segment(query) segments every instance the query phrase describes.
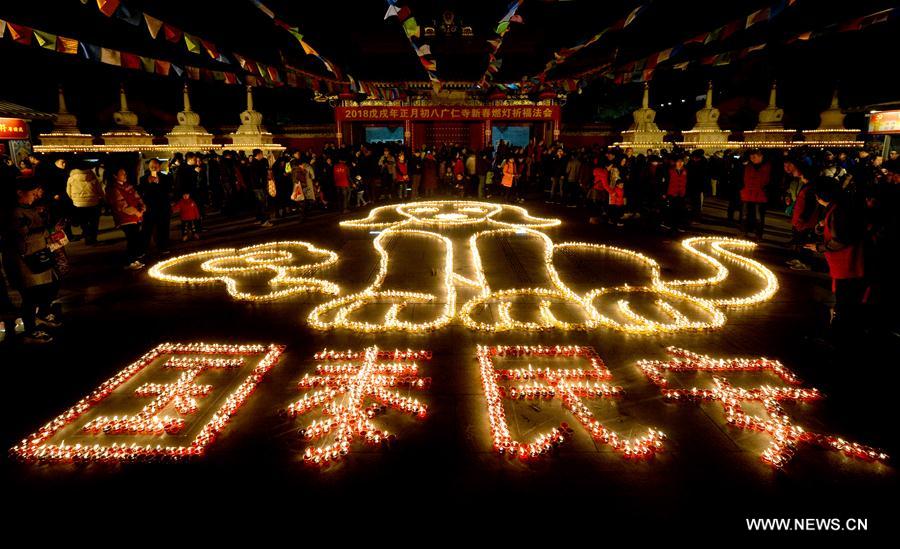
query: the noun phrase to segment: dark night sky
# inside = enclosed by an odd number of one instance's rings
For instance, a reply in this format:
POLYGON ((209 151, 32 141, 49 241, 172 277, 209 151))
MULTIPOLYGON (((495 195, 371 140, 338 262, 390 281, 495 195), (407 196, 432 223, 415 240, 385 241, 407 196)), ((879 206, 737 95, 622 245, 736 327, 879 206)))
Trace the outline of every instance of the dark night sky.
MULTIPOLYGON (((767 51, 728 66, 656 71, 652 88, 652 104, 674 102, 672 107, 659 108, 658 122, 664 127, 689 128, 707 79, 714 79, 725 126, 741 128, 751 126, 767 95, 768 81, 778 79, 787 126, 814 127, 836 84, 840 87, 842 105, 849 108, 898 99, 900 92, 890 69, 900 18, 853 33, 835 34, 799 45, 783 46, 785 37, 897 5, 897 1, 865 0, 836 4, 810 0, 798 0, 798 4, 770 24, 760 24, 694 57, 768 41, 767 51)), ((129 88, 130 105, 148 129, 161 131, 172 125, 180 104, 180 81, 102 65, 13 43, 8 37, 0 41, 5 70, 0 97, 40 110, 55 111, 55 87, 59 83, 66 85, 69 105, 88 132, 108 128, 117 105, 117 87, 123 80, 129 88)), ((288 22, 299 26, 308 41, 329 59, 358 78, 372 80, 423 79, 425 75, 396 20, 383 21, 384 4, 372 1, 332 2, 269 0, 264 2, 288 22)), ((296 43, 246 0, 136 1, 125 2, 217 44, 223 51, 236 51, 267 63, 277 63, 280 49, 297 65, 322 74, 324 69, 317 60, 304 56, 296 43)), ((526 24, 512 26, 499 53, 505 62, 497 80, 514 80, 539 71, 555 49, 571 46, 625 15, 641 2, 584 0, 556 1, 526 0, 519 12, 526 24)), ((621 62, 639 58, 768 5, 772 1, 658 0, 624 32, 604 39, 574 57, 552 76, 565 76, 603 62, 617 46, 621 62)), ((31 0, 27 2, 1 2, 0 18, 117 49, 200 66, 204 57, 185 52, 184 46, 151 39, 146 29, 100 15, 93 1, 84 7, 78 0, 31 0)), ((409 2, 421 25, 450 9, 475 31, 475 37, 431 40, 441 79, 477 79, 487 66, 487 40, 506 7, 507 1, 446 0, 409 2)), ((630 111, 641 97, 639 84, 615 85, 597 81, 580 95, 571 96, 565 119, 583 121, 608 119, 630 111)), ((284 88, 260 90, 256 95, 257 107, 272 121, 321 123, 333 119, 330 108, 312 102, 308 91, 284 88)), ((241 87, 192 82, 192 100, 207 126, 234 125, 244 104, 241 87)))

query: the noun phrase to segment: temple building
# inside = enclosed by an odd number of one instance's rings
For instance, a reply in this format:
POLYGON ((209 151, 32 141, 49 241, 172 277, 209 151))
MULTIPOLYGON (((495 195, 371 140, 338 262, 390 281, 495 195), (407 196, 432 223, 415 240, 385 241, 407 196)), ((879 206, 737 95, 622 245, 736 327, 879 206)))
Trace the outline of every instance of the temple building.
POLYGON ((68 112, 65 99, 64 89, 61 85, 58 89, 58 111, 55 115, 54 123, 52 129, 49 133, 39 134, 39 138, 42 145, 46 147, 91 147, 93 144, 93 136, 81 132, 78 126, 78 122, 75 115, 68 112))
POLYGON ((254 110, 253 97, 253 87, 248 85, 246 89, 246 110, 240 114, 241 125, 235 131, 228 136, 232 139, 233 148, 237 150, 243 150, 249 153, 254 149, 273 150, 283 150, 283 146, 274 143, 273 135, 263 124, 263 114, 254 110))
POLYGON ((753 130, 744 132, 745 146, 775 147, 784 146, 789 146, 796 134, 796 130, 785 129, 783 124, 784 110, 777 106, 777 85, 774 81, 770 89, 768 105, 760 112, 757 125, 753 130))
POLYGON ((195 149, 203 149, 212 148, 213 142, 213 135, 200 125, 200 118, 198 113, 192 111, 189 94, 189 89, 186 82, 183 88, 183 111, 179 112, 177 116, 177 124, 166 136, 169 147, 182 147, 186 150, 195 149))
POLYGON ((136 150, 153 148, 153 136, 140 126, 137 115, 129 110, 124 86, 120 86, 120 110, 113 114, 114 121, 118 128, 101 135, 107 148, 119 146, 126 150, 136 150))
POLYGON ((701 149, 711 153, 739 144, 729 142, 730 132, 721 129, 718 121, 720 114, 719 110, 713 106, 713 88, 711 80, 707 89, 704 107, 696 112, 696 125, 690 130, 682 132, 683 140, 677 144, 690 149, 701 149))
POLYGON ((828 108, 820 114, 820 125, 815 129, 802 131, 805 143, 810 145, 826 147, 830 146, 841 147, 861 147, 865 143, 857 138, 861 130, 846 128, 844 124, 845 115, 839 106, 838 91, 835 89, 828 108))
POLYGON ((615 144, 625 147, 632 147, 636 149, 652 149, 657 150, 663 148, 666 131, 659 129, 655 122, 656 112, 649 107, 649 84, 645 83, 643 89, 642 106, 633 112, 633 122, 629 129, 622 132, 622 141, 615 144))

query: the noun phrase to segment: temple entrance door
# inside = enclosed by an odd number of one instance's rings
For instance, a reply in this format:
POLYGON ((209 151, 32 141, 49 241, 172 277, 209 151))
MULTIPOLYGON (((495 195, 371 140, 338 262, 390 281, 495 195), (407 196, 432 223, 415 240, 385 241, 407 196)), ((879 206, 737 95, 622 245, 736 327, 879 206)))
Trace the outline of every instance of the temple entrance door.
POLYGON ((443 146, 457 146, 466 147, 476 150, 483 148, 484 137, 483 133, 484 123, 480 122, 414 122, 412 132, 414 146, 418 149, 423 145, 428 148, 439 148, 443 146))

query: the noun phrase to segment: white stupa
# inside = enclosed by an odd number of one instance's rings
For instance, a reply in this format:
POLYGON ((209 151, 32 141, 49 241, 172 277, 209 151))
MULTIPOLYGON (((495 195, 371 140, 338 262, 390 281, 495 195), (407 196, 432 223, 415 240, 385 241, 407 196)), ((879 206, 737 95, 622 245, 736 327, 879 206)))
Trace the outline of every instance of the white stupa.
POLYGON ((93 143, 93 136, 81 132, 78 126, 78 122, 76 116, 68 112, 65 100, 64 90, 61 85, 58 89, 58 111, 55 115, 54 124, 52 130, 48 133, 38 135, 41 141, 41 145, 46 148, 57 147, 68 149, 82 147, 91 147, 93 143))
POLYGON ((632 147, 638 149, 659 149, 663 147, 666 131, 659 129, 655 122, 656 112, 649 107, 649 84, 645 82, 643 90, 642 106, 633 112, 633 122, 629 129, 622 132, 622 141, 615 144, 624 147, 632 147))
POLYGON ((229 134, 235 149, 242 150, 249 152, 253 149, 274 150, 285 148, 274 143, 273 135, 268 131, 262 123, 263 119, 263 115, 259 112, 254 110, 253 101, 253 91, 252 86, 247 85, 247 108, 240 116, 241 124, 234 133, 229 134))
POLYGON ((170 148, 200 149, 212 147, 213 135, 200 125, 200 118, 198 113, 192 111, 189 94, 188 84, 185 83, 183 89, 183 111, 179 112, 177 116, 177 120, 178 124, 166 135, 168 142, 170 148))
POLYGON ((120 86, 120 110, 113 114, 114 121, 118 128, 112 131, 104 133, 102 136, 106 146, 130 146, 137 150, 144 148, 152 148, 153 142, 153 137, 139 125, 138 118, 136 114, 128 110, 127 99, 124 86, 120 86))
POLYGON ((718 121, 720 114, 719 110, 713 107, 713 86, 710 80, 707 90, 704 107, 696 112, 696 125, 690 130, 682 132, 683 140, 677 144, 690 149, 702 149, 708 152, 713 152, 726 149, 730 146, 728 139, 730 132, 721 129, 718 121))
POLYGON ((829 108, 820 114, 820 125, 815 130, 802 130, 805 141, 809 145, 826 147, 830 146, 839 147, 861 147, 864 143, 858 140, 859 130, 845 128, 844 123, 845 116, 839 106, 838 91, 834 90, 829 108))
POLYGON ((752 130, 744 132, 744 140, 747 146, 768 146, 779 145, 786 146, 790 144, 797 130, 785 129, 783 124, 784 110, 777 107, 777 84, 773 82, 770 90, 768 106, 760 112, 757 126, 752 130))

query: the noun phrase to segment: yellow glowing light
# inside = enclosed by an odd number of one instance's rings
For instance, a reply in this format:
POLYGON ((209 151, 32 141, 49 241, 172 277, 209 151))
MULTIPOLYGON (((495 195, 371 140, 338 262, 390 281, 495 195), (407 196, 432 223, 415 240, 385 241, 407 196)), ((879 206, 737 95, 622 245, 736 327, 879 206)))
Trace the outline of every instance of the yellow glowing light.
POLYGON ((800 445, 811 445, 839 451, 853 458, 868 461, 887 461, 888 455, 879 449, 848 441, 836 436, 810 432, 793 424, 792 419, 785 412, 780 402, 806 402, 823 398, 816 388, 801 388, 802 381, 778 361, 764 358, 750 359, 735 358, 717 359, 675 347, 668 347, 667 352, 674 357, 671 361, 641 360, 636 363, 650 381, 660 388, 665 398, 675 402, 717 402, 722 405, 728 424, 739 428, 763 432, 771 438, 770 444, 760 456, 763 461, 775 467, 783 467, 788 463, 800 445), (737 372, 759 372, 768 371, 782 379, 789 386, 783 387, 761 386, 750 389, 733 387, 722 375, 737 372), (704 372, 712 374, 713 387, 708 389, 695 387, 682 389, 671 389, 666 376, 667 372, 704 372), (747 413, 742 405, 743 401, 761 403, 768 417, 763 417, 747 413))
POLYGON ((68 462, 95 461, 110 462, 157 459, 180 460, 200 456, 219 434, 268 372, 278 361, 285 347, 278 345, 242 345, 195 343, 185 344, 165 343, 158 346, 102 384, 90 394, 11 449, 11 453, 20 459, 31 462, 68 462), (241 368, 247 356, 261 356, 260 360, 239 386, 227 396, 188 446, 143 445, 122 443, 85 445, 47 442, 57 433, 83 416, 144 370, 160 357, 172 354, 163 367, 182 371, 176 382, 167 384, 148 383, 137 388, 135 395, 140 398, 157 397, 135 416, 97 417, 85 423, 81 431, 97 435, 142 435, 163 436, 180 431, 184 423, 182 419, 157 414, 170 404, 181 414, 193 413, 197 408, 196 398, 201 398, 210 392, 211 387, 192 383, 199 373, 209 368, 241 368), (221 355, 216 359, 205 355, 221 355))
POLYGON ((698 237, 685 239, 681 244, 685 251, 714 269, 714 275, 696 280, 662 280, 657 262, 638 252, 606 245, 577 242, 556 244, 540 229, 558 226, 561 220, 534 218, 522 207, 470 201, 430 201, 373 208, 365 219, 341 222, 342 227, 382 230, 373 242, 381 260, 374 283, 360 292, 335 298, 314 308, 308 316, 309 324, 318 329, 344 328, 364 332, 397 330, 419 333, 441 328, 456 320, 472 329, 484 331, 571 329, 587 330, 602 327, 638 334, 710 329, 722 326, 727 321, 722 309, 756 304, 771 298, 779 287, 775 275, 759 262, 735 252, 756 249, 753 242, 724 237, 698 237), (492 290, 483 269, 478 243, 480 238, 521 235, 538 239, 543 244, 544 266, 550 278, 550 287, 492 290), (444 246, 444 259, 440 271, 443 294, 381 290, 389 269, 389 256, 382 243, 390 236, 409 236, 435 239, 444 246), (617 254, 644 264, 650 271, 650 285, 595 288, 582 295, 575 292, 562 281, 554 265, 554 255, 558 250, 617 254), (763 281, 763 289, 750 296, 708 299, 690 295, 684 289, 716 286, 728 278, 729 270, 718 258, 726 259, 763 281), (669 320, 662 322, 639 315, 624 298, 617 301, 618 312, 627 322, 620 322, 601 313, 593 303, 603 295, 643 293, 655 295, 658 309, 669 320), (474 274, 471 278, 454 271, 454 246, 451 240, 439 232, 464 227, 479 229, 466 242, 474 274), (443 304, 439 316, 428 322, 400 321, 399 316, 406 306, 414 303, 443 304), (511 312, 513 300, 532 297, 538 301, 538 320, 525 321, 514 319, 511 312), (378 323, 352 320, 351 314, 378 302, 392 303, 378 323), (578 322, 562 322, 551 312, 554 302, 573 306, 584 318, 578 322), (489 303, 497 303, 497 318, 489 323, 476 321, 472 316, 489 303), (696 310, 706 320, 692 320, 669 302, 681 302, 696 310), (457 308, 457 285, 475 290, 476 295, 457 308), (712 253, 699 251, 700 245, 708 245, 712 253), (509 216, 520 218, 518 222, 501 220, 509 216))
POLYGON ((171 258, 154 265, 148 273, 150 277, 166 282, 193 285, 224 283, 229 294, 236 299, 251 301, 271 301, 301 293, 316 292, 334 295, 339 294, 339 287, 334 283, 316 278, 300 276, 332 265, 337 262, 338 256, 334 251, 318 248, 305 241, 284 241, 261 244, 238 249, 227 248, 202 251, 171 258), (240 291, 235 277, 259 275, 272 272, 275 276, 268 282, 271 292, 264 294, 253 294, 240 291), (190 276, 170 274, 179 267, 202 260, 199 269, 210 276, 194 275, 190 276), (298 248, 322 260, 313 263, 296 264, 298 248))
POLYGON ((525 460, 545 455, 553 448, 564 442, 567 429, 565 423, 540 435, 529 443, 513 440, 503 404, 504 399, 525 400, 561 398, 564 408, 570 411, 593 439, 608 445, 626 458, 649 458, 662 449, 665 436, 660 430, 648 429, 645 435, 631 439, 624 439, 597 420, 582 398, 614 398, 623 395, 623 388, 605 383, 613 377, 593 347, 571 346, 478 346, 477 353, 488 410, 494 449, 500 454, 525 460), (589 369, 535 369, 529 364, 527 368, 510 369, 506 370, 495 368, 493 361, 495 357, 582 359, 589 360, 589 369), (502 387, 500 381, 523 381, 531 383, 502 387))
POLYGON ((304 462, 314 465, 323 466, 341 459, 349 453, 354 439, 361 438, 366 444, 377 445, 392 441, 395 436, 375 426, 371 419, 389 407, 421 419, 427 414, 427 407, 414 398, 403 396, 395 389, 401 387, 417 390, 426 389, 430 384, 430 378, 419 378, 417 359, 430 359, 431 353, 424 351, 380 351, 377 346, 371 346, 363 352, 331 353, 326 350, 316 354, 316 359, 328 361, 316 366, 316 375, 305 375, 298 385, 301 390, 307 391, 301 399, 291 404, 284 412, 289 418, 303 415, 320 407, 326 417, 322 420, 315 420, 301 430, 304 440, 312 441, 331 436, 332 442, 314 447, 310 446, 304 451, 304 462))

